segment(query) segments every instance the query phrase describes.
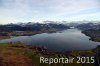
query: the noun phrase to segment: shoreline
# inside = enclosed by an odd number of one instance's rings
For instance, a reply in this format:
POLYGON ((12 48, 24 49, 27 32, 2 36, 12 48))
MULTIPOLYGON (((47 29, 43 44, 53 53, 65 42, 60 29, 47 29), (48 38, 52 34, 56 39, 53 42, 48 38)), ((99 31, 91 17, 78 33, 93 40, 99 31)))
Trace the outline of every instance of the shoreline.
POLYGON ((92 35, 91 33, 86 31, 82 31, 82 33, 83 33, 87 36, 91 38, 89 40, 96 42, 100 42, 100 37, 92 35), (98 38, 97 39, 97 37, 98 37, 98 38))

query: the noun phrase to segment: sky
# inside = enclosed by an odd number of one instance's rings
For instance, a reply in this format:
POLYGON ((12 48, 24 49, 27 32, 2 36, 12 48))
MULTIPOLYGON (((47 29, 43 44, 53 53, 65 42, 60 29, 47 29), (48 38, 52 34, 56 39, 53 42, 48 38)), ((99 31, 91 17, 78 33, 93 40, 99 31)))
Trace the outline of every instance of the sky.
POLYGON ((25 22, 40 22, 48 20, 53 21, 80 21, 85 20, 94 21, 98 20, 96 21, 100 21, 100 0, 0 0, 0 24, 12 23, 25 22))

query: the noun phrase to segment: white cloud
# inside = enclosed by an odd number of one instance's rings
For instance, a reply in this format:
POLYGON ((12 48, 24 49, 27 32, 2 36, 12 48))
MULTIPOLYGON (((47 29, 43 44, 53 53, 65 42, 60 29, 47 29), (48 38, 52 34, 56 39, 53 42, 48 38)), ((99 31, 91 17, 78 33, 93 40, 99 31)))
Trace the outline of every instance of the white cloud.
MULTIPOLYGON (((17 18, 17 21, 21 21, 20 20, 20 17, 24 17, 21 20, 25 20, 23 19, 28 20, 30 16, 31 19, 32 17, 34 18, 29 20, 31 21, 32 20, 43 20, 52 19, 50 20, 56 19, 54 20, 61 18, 62 18, 63 21, 63 16, 65 20, 66 17, 73 16, 77 15, 75 16, 86 14, 88 14, 89 12, 91 13, 93 12, 89 9, 97 8, 99 11, 100 5, 99 7, 100 3, 100 0, 2 0, 0 7, 0 18, 0 22, 4 20, 1 20, 3 18, 8 19, 7 17, 17 18)), ((84 15, 86 16, 88 15, 84 15)), ((95 12, 96 14, 96 11, 95 12)))

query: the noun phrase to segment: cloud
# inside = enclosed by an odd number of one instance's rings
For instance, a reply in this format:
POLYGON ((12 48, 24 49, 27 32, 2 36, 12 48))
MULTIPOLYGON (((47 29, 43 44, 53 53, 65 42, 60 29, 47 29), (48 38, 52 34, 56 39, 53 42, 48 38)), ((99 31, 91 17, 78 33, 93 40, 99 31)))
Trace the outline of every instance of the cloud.
POLYGON ((31 18, 33 18, 29 20, 31 21, 32 20, 48 20, 46 19, 56 20, 62 18, 63 21, 63 16, 65 20, 66 17, 74 16, 83 15, 85 14, 87 16, 86 14, 95 13, 99 12, 100 8, 100 0, 0 0, 0 22, 2 18, 6 18, 5 19, 8 17, 17 18, 17 21, 24 20, 24 19, 30 21, 27 19, 31 18))

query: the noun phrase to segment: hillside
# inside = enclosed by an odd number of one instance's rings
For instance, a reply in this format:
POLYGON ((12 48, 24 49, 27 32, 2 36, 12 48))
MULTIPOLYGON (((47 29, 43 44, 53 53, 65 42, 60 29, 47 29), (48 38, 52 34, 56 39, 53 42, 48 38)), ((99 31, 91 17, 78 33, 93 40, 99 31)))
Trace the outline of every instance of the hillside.
POLYGON ((62 53, 54 52, 56 53, 52 52, 49 52, 45 46, 40 46, 40 47, 28 45, 22 44, 24 43, 17 42, 13 43, 12 42, 8 43, 2 44, 0 46, 0 66, 64 66, 62 65, 67 66, 97 66, 98 64, 97 60, 98 61, 99 59, 100 61, 99 56, 96 56, 95 60, 97 61, 94 63, 77 63, 77 64, 75 63, 77 59, 75 58, 78 56, 83 57, 81 56, 87 57, 87 56, 89 57, 97 55, 97 52, 99 52, 99 50, 96 50, 100 47, 99 46, 95 49, 91 50, 83 51, 73 51, 62 53), (53 64, 55 63, 51 64, 45 63, 40 63, 40 59, 39 58, 41 57, 46 57, 51 58, 49 57, 53 58, 68 57, 73 57, 76 59, 73 63, 69 63, 63 64, 64 63, 59 63, 53 64))

